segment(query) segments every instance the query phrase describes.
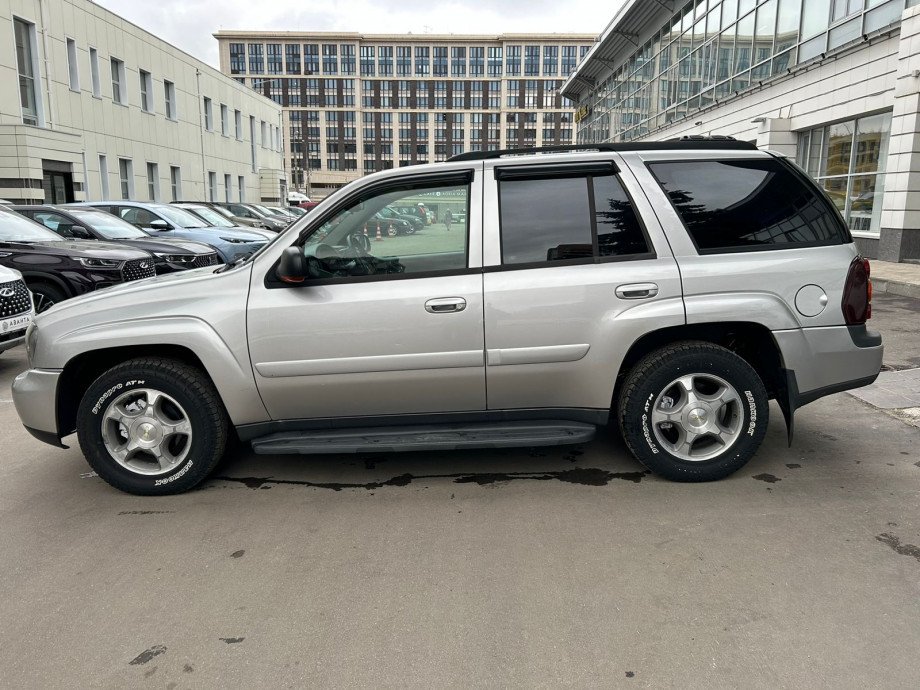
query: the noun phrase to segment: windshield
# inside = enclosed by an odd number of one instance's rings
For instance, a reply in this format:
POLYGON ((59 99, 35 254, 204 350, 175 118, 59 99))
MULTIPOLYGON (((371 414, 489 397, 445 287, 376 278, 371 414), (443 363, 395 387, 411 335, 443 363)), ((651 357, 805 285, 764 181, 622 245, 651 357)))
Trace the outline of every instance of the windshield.
POLYGON ((249 205, 259 211, 266 216, 272 217, 278 214, 276 214, 266 207, 264 206, 253 204, 249 205))
POLYGON ((102 211, 75 211, 70 211, 74 217, 100 234, 106 239, 114 240, 125 239, 139 239, 148 237, 148 235, 133 225, 117 217, 102 211))
POLYGON ((210 208, 202 206, 194 206, 192 207, 184 207, 186 208, 202 218, 212 226, 219 227, 234 227, 233 223, 217 212, 210 208))
POLYGON ((59 235, 28 219, 15 213, 0 211, 0 241, 9 242, 61 241, 62 239, 59 235))
POLYGON ((153 211, 180 228, 197 228, 206 227, 205 222, 191 213, 180 208, 163 205, 150 206, 153 211))
POLYGON ((210 208, 224 217, 228 219, 233 218, 233 213, 229 210, 223 207, 219 206, 207 207, 210 208))

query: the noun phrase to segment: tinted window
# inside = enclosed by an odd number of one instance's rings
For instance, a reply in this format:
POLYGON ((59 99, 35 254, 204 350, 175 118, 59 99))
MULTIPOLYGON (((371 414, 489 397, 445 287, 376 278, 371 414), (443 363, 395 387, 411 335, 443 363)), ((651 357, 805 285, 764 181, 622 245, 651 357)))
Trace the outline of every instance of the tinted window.
POLYGON ((618 179, 612 176, 593 177, 595 210, 599 256, 603 257, 635 255, 649 252, 649 248, 636 213, 626 193, 618 179))
POLYGON ((700 251, 712 251, 741 248, 779 249, 811 244, 838 244, 849 241, 839 215, 820 194, 779 160, 763 160, 689 161, 650 164, 650 168, 670 198, 700 251))
POLYGON ((123 239, 144 238, 149 236, 131 224, 120 219, 110 214, 99 211, 81 211, 73 210, 73 214, 80 222, 96 231, 105 239, 123 239))
POLYGON ((564 179, 507 180, 499 182, 500 200, 502 259, 504 264, 521 264, 593 257, 592 236, 587 183, 584 176, 564 179))

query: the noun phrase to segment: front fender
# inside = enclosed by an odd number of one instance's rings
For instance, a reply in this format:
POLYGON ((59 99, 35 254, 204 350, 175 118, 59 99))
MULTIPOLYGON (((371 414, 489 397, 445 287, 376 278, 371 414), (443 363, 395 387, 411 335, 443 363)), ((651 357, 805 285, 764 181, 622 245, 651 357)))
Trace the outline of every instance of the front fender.
POLYGON ((143 348, 147 351, 158 346, 168 345, 186 348, 198 357, 214 384, 234 425, 268 421, 269 416, 257 391, 249 360, 248 349, 245 342, 229 343, 208 323, 196 316, 143 318, 89 326, 72 331, 54 343, 55 354, 69 362, 81 355, 94 351, 113 348, 143 348))

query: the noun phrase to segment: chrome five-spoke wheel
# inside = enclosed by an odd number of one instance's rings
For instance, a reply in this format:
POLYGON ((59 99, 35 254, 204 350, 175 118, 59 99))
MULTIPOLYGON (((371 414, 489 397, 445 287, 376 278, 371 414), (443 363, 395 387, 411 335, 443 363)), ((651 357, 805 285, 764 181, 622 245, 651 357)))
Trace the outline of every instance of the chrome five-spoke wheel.
POLYGON ((652 428, 656 440, 675 457, 687 461, 702 461, 709 460, 719 455, 733 444, 743 431, 742 401, 736 389, 724 379, 711 374, 688 374, 675 379, 664 388, 655 400, 651 413, 652 428))
POLYGON ((106 450, 119 465, 132 472, 144 475, 157 475, 167 473, 179 466, 189 453, 192 440, 192 427, 185 409, 173 398, 159 390, 148 388, 138 388, 123 393, 114 398, 106 408, 102 418, 102 437, 106 450))

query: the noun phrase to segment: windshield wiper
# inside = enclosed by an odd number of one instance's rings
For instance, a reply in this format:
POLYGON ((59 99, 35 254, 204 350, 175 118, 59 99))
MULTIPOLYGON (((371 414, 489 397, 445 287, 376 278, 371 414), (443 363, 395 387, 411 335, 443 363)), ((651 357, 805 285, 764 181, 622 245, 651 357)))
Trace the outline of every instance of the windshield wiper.
POLYGON ((214 273, 221 273, 241 265, 250 259, 253 255, 253 253, 248 253, 241 256, 232 262, 219 267, 215 269, 214 273))

